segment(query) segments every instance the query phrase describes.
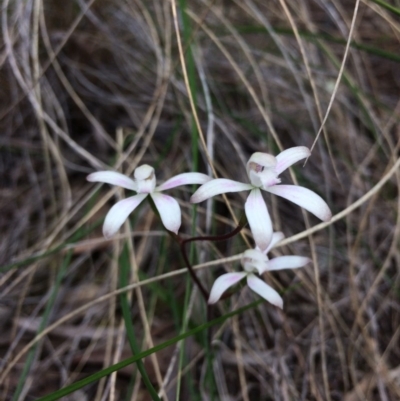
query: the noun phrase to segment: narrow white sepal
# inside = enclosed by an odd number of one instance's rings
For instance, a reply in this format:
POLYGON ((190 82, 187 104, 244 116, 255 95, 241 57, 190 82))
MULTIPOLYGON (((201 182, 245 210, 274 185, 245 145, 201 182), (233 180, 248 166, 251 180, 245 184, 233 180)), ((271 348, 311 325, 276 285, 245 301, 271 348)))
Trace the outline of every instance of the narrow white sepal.
POLYGON ((154 192, 150 194, 160 215, 163 224, 167 230, 171 231, 177 234, 181 225, 181 211, 178 202, 173 198, 167 195, 158 192, 154 192))
POLYGON ((212 287, 209 298, 208 303, 211 304, 218 302, 224 292, 230 287, 236 284, 246 276, 247 272, 234 272, 232 273, 227 273, 217 278, 212 287))
POLYGON ((249 274, 247 277, 247 283, 250 288, 259 295, 266 300, 272 304, 282 309, 283 307, 283 301, 279 294, 275 290, 253 274, 249 274))
POLYGON ((272 271, 286 269, 294 269, 303 267, 311 261, 308 257, 298 256, 292 255, 294 256, 283 256, 277 257, 272 259, 267 262, 267 266, 263 272, 268 271, 272 271))
POLYGON ((278 175, 298 161, 303 159, 309 157, 311 153, 307 147, 301 146, 296 146, 298 147, 293 147, 285 150, 276 156, 277 163, 275 169, 275 170, 278 175))
POLYGON ((224 193, 234 192, 238 192, 246 190, 250 190, 254 187, 250 184, 242 183, 227 179, 212 179, 212 180, 204 184, 194 193, 190 199, 191 203, 198 203, 203 201, 214 196, 224 193))
POLYGON ((257 247, 262 251, 268 248, 272 238, 273 229, 269 213, 266 205, 261 193, 260 189, 256 188, 251 191, 245 204, 245 213, 253 235, 257 247))
POLYGON ((264 252, 266 254, 272 249, 280 242, 284 239, 285 235, 281 232, 276 232, 274 233, 273 233, 271 241, 268 247, 264 252))
POLYGON ((332 218, 332 214, 328 206, 324 200, 318 195, 314 192, 306 188, 294 185, 278 185, 267 188, 266 187, 266 191, 282 197, 290 201, 307 210, 319 218, 323 221, 328 221, 332 218))
POLYGON ((185 173, 179 174, 169 179, 165 182, 156 188, 156 191, 162 191, 180 186, 184 185, 199 184, 203 184, 211 180, 212 178, 204 174, 195 172, 185 173))
POLYGON ((144 200, 147 194, 138 194, 134 196, 127 198, 116 203, 110 210, 107 214, 103 226, 103 235, 107 238, 112 237, 119 229, 126 220, 131 212, 144 200))
POLYGON ((135 182, 127 176, 123 174, 117 172, 109 171, 101 171, 92 173, 87 176, 87 180, 90 182, 101 182, 122 187, 128 189, 132 190, 136 190, 137 187, 135 182))

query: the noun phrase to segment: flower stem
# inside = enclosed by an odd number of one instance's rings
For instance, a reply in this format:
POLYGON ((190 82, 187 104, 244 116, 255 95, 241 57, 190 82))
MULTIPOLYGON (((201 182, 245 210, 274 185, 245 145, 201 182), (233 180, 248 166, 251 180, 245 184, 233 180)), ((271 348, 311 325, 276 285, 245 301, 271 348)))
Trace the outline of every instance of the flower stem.
MULTIPOLYGON (((223 241, 233 237, 239 233, 243 229, 247 223, 247 217, 243 214, 239 222, 239 225, 233 230, 231 232, 224 235, 214 236, 200 236, 183 239, 177 234, 167 231, 175 240, 178 243, 186 265, 191 276, 193 281, 200 291, 207 305, 207 321, 213 320, 213 310, 212 305, 208 304, 209 293, 198 278, 190 262, 186 252, 186 244, 195 241, 223 241)), ((211 330, 208 330, 207 336, 208 344, 211 344, 211 330)))
POLYGON ((194 282, 197 286, 206 302, 208 301, 209 295, 208 291, 205 288, 198 278, 191 264, 187 255, 185 245, 188 241, 183 240, 178 236, 174 238, 176 238, 179 244, 181 252, 189 272, 194 282))
POLYGON ((193 237, 186 239, 185 238, 182 242, 185 244, 189 242, 196 241, 215 241, 215 242, 219 241, 223 241, 233 237, 236 235, 243 229, 247 222, 246 221, 243 223, 240 221, 238 226, 232 231, 224 235, 214 236, 201 236, 193 237))
POLYGON ((200 236, 183 239, 178 235, 173 235, 175 239, 180 245, 181 252, 184 258, 186 264, 193 280, 199 289, 202 295, 206 302, 208 302, 209 294, 198 278, 190 263, 188 256, 187 258, 186 247, 185 249, 186 244, 195 241, 223 241, 233 237, 239 233, 244 227, 247 223, 246 216, 243 214, 239 222, 239 225, 233 230, 231 232, 224 235, 214 236, 200 236))

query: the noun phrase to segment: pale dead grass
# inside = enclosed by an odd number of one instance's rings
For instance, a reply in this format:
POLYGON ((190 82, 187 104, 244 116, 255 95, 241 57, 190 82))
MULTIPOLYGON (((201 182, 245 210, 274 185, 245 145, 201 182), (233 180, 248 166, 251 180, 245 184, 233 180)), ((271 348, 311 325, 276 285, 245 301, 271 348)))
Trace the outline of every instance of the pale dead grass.
MULTIPOLYGON (((398 63, 349 46, 352 40, 396 53, 399 45, 399 23, 392 13, 370 2, 341 2, 320 0, 314 3, 280 0, 273 3, 251 0, 228 2, 199 0, 187 6, 194 65, 188 64, 188 38, 183 34, 179 3, 114 0, 77 1, 63 4, 52 0, 2 1, 1 93, 0 184, 0 264, 4 266, 62 247, 57 251, 2 273, 0 277, 0 399, 12 400, 30 348, 39 345, 19 400, 31 400, 69 384, 131 355, 119 306, 118 294, 128 291, 132 300, 132 318, 143 350, 179 334, 173 312, 174 301, 183 305, 186 273, 176 246, 166 237, 157 218, 144 206, 135 213, 135 227, 126 226, 112 241, 102 239, 100 226, 79 240, 70 241, 71 235, 98 222, 117 199, 126 196, 119 189, 86 183, 85 175, 93 170, 111 168, 130 175, 138 164, 154 164, 158 180, 193 168, 191 127, 196 125, 199 135, 200 171, 245 182, 244 164, 253 151, 276 152, 296 145, 315 146, 304 168, 300 165, 282 177, 287 182, 297 182, 321 193, 333 210, 332 222, 320 223, 286 202, 268 198, 275 227, 289 237, 272 253, 310 255, 314 264, 296 272, 284 271, 264 278, 282 291, 285 303, 283 312, 265 303, 213 330, 215 354, 211 369, 216 381, 216 400, 394 400, 400 398, 400 291, 399 268, 400 109, 398 63), (70 250, 73 254, 44 332, 38 333, 43 312, 61 264, 70 250), (127 242, 130 256, 131 284, 119 290, 118 254, 127 242), (308 40, 303 32, 330 35, 343 40, 342 45, 321 39, 308 40), (197 76, 196 96, 187 91, 192 70, 197 76), (294 35, 282 34, 282 28, 292 28, 294 35)), ((212 399, 207 379, 209 365, 197 337, 146 358, 145 367, 164 400, 212 399), (188 357, 180 362, 179 350, 184 349, 188 357)), ((149 400, 135 367, 129 367, 69 397, 73 400, 126 400, 129 386, 131 400, 149 400)), ((233 269, 245 247, 243 240, 252 243, 247 230, 239 241, 199 245, 198 275, 210 288, 213 278, 227 269, 233 269)), ((241 194, 218 199, 213 204, 200 204, 196 228, 199 234, 211 231, 211 221, 220 233, 233 228, 244 198, 241 194)), ((192 292, 186 316, 182 316, 180 329, 204 322, 199 293, 192 292)), ((218 305, 216 314, 242 306, 256 299, 246 290, 218 305)), ((180 190, 183 221, 182 232, 191 233, 190 189, 180 190)))

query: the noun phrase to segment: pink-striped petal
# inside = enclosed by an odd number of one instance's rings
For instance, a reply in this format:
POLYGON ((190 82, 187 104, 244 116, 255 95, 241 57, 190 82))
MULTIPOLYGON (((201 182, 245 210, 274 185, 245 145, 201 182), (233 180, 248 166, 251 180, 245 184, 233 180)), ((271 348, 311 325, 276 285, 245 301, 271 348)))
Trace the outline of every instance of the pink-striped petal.
POLYGON ((328 206, 324 200, 318 195, 312 191, 306 188, 294 185, 277 185, 270 187, 266 188, 266 191, 282 197, 294 203, 307 210, 319 218, 323 221, 328 221, 332 218, 332 214, 328 206))
POLYGON ((292 165, 298 161, 303 159, 309 157, 311 153, 307 147, 301 146, 296 146, 298 147, 293 147, 285 150, 276 156, 277 162, 276 167, 275 165, 275 170, 278 175, 292 165))
POLYGON ((260 189, 256 188, 251 191, 245 204, 245 213, 253 235, 257 247, 262 251, 268 248, 272 238, 273 231, 271 219, 266 205, 261 193, 260 189))
POLYGON ((107 238, 112 237, 119 229, 126 220, 131 212, 144 200, 147 194, 138 194, 134 196, 127 198, 116 203, 110 210, 107 214, 103 226, 103 235, 107 238))
POLYGON ((296 256, 282 256, 271 259, 267 262, 267 266, 263 272, 268 271, 280 270, 285 269, 294 269, 303 267, 311 261, 308 257, 296 256))
POLYGON ((259 295, 266 300, 272 304, 282 309, 283 307, 283 301, 279 294, 275 290, 253 274, 249 274, 247 278, 247 283, 250 288, 259 295))
POLYGON ((183 173, 175 176, 169 179, 165 182, 156 188, 156 191, 162 191, 180 186, 184 185, 199 184, 203 184, 211 180, 212 178, 204 174, 195 172, 191 172, 187 173, 183 173))
POLYGON ((177 234, 181 225, 181 211, 178 202, 173 198, 167 195, 157 192, 153 192, 155 193, 150 194, 153 200, 160 215, 160 217, 166 229, 173 232, 177 234))
POLYGON ((135 182, 127 176, 117 172, 109 171, 102 171, 96 172, 88 175, 87 180, 91 182, 101 182, 122 187, 128 189, 136 191, 137 187, 135 182))
POLYGON ((194 193, 190 199, 191 203, 198 203, 203 201, 214 196, 224 193, 234 192, 238 192, 246 190, 250 190, 254 187, 250 184, 242 183, 227 179, 212 179, 212 180, 204 184, 194 193))
POLYGON ((217 278, 212 287, 209 298, 208 303, 213 304, 217 302, 221 297, 224 292, 230 287, 236 284, 246 276, 246 272, 236 272, 232 273, 227 273, 217 278))
POLYGON ((265 254, 269 252, 270 250, 274 248, 276 244, 277 244, 284 239, 285 235, 281 232, 276 232, 274 233, 273 233, 271 241, 268 247, 264 252, 265 254))

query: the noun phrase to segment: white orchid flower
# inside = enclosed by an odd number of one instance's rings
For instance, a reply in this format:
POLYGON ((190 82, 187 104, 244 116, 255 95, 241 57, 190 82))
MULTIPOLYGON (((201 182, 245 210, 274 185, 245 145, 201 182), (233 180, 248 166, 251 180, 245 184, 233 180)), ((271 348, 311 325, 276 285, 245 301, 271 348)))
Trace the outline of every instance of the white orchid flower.
POLYGON ((181 225, 181 211, 178 202, 173 198, 162 193, 162 191, 183 185, 192 184, 203 184, 212 179, 204 174, 195 172, 178 174, 161 185, 156 186, 156 179, 153 167, 146 164, 136 168, 134 172, 134 180, 120 173, 111 171, 102 171, 93 173, 87 176, 87 180, 91 182, 101 182, 119 186, 131 190, 136 191, 137 195, 127 198, 116 203, 110 210, 106 216, 103 227, 103 234, 108 239, 116 233, 129 216, 146 197, 150 195, 160 215, 163 224, 167 230, 177 233, 181 225))
POLYGON ((209 298, 208 303, 213 304, 217 302, 228 288, 236 284, 246 277, 247 279, 247 284, 253 291, 272 304, 283 309, 283 301, 280 295, 272 288, 254 274, 255 273, 261 274, 268 271, 299 268, 304 266, 311 261, 309 258, 300 256, 281 256, 269 260, 266 253, 285 237, 282 232, 277 232, 272 235, 271 242, 264 252, 257 248, 245 251, 242 256, 241 263, 245 271, 239 272, 227 273, 217 278, 212 287, 209 298))
POLYGON ((266 204, 262 196, 261 190, 263 190, 282 197, 293 202, 312 213, 322 220, 328 222, 331 218, 331 212, 325 201, 318 195, 312 191, 306 188, 294 185, 278 185, 281 181, 278 177, 281 173, 296 162, 307 157, 311 154, 307 147, 300 146, 287 149, 279 154, 275 157, 269 154, 257 152, 252 155, 247 163, 246 169, 251 184, 242 183, 227 179, 214 179, 201 186, 191 197, 191 202, 196 203, 201 202, 213 196, 224 193, 250 190, 250 193, 245 204, 245 213, 253 235, 256 245, 262 250, 266 249, 271 240, 273 230, 271 221, 266 204))

